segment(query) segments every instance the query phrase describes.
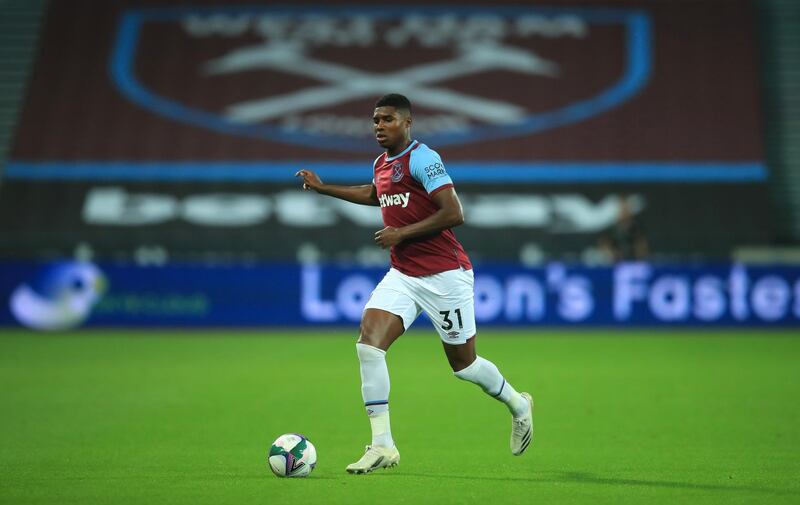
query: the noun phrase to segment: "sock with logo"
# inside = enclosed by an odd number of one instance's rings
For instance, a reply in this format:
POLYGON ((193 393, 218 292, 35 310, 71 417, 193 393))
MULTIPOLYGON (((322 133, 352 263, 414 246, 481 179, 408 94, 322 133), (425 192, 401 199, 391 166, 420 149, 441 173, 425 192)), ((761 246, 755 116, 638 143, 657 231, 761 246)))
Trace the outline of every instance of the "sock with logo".
POLYGON ((454 372, 454 375, 460 379, 474 383, 481 387, 483 391, 505 404, 514 417, 519 417, 525 414, 528 408, 528 403, 503 377, 496 366, 491 362, 479 356, 478 356, 475 361, 464 369, 454 372))
POLYGON ((386 352, 373 346, 357 343, 357 354, 359 359, 362 384, 362 396, 370 421, 372 432, 372 446, 393 447, 394 443, 391 433, 388 404, 390 385, 388 370, 385 359, 386 352))

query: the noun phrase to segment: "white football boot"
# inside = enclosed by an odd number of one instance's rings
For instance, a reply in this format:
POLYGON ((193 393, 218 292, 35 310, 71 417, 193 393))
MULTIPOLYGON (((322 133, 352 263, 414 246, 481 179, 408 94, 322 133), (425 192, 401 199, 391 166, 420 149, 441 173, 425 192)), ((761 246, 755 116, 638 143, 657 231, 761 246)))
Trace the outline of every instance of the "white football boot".
POLYGON ((351 464, 346 467, 347 472, 353 474, 363 474, 371 472, 375 469, 393 467, 399 463, 400 457, 399 452, 396 447, 389 448, 377 446, 367 446, 365 454, 356 462, 351 464))
POLYGON ((520 455, 525 452, 532 440, 533 436, 533 401, 531 395, 526 392, 519 393, 529 404, 529 408, 526 414, 520 417, 512 417, 512 430, 510 442, 511 453, 516 456, 520 455))

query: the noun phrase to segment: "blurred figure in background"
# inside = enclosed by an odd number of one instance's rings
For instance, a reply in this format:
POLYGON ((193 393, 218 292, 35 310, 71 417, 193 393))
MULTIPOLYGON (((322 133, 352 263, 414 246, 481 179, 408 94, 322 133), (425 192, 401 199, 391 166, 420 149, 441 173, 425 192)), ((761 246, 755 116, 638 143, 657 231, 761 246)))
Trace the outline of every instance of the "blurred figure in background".
POLYGON ((614 224, 604 231, 598 239, 600 249, 606 254, 608 260, 612 262, 645 260, 649 255, 649 244, 641 220, 636 214, 632 204, 631 198, 622 194, 619 197, 619 207, 618 216, 614 224))

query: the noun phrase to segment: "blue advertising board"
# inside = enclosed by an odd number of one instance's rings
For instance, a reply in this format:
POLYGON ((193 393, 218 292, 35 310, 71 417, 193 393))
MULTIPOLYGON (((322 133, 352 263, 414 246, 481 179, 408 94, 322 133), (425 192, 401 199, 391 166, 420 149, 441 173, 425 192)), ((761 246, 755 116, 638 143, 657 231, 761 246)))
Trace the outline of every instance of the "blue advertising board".
MULTIPOLYGON (((108 263, 93 264, 67 261, 55 263, 11 262, 0 264, 0 293, 4 302, 0 310, 0 325, 50 330, 84 327, 323 326, 356 325, 371 291, 384 274, 386 269, 325 265, 271 264, 216 266, 189 264, 153 267, 108 263)), ((800 267, 729 264, 705 265, 657 265, 646 263, 624 263, 600 268, 553 263, 535 268, 495 264, 477 265, 475 279, 475 312, 478 325, 541 326, 791 326, 800 324, 800 267)))

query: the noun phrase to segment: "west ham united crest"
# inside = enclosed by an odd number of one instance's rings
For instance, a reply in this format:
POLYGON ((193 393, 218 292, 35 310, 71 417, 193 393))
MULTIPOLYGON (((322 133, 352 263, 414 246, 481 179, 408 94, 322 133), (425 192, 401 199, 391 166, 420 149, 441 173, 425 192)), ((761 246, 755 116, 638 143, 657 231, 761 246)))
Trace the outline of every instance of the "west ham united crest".
POLYGON ((392 174, 391 178, 392 182, 396 183, 401 181, 404 175, 403 167, 402 163, 398 162, 394 162, 392 165, 392 174))
POLYGON ((226 134, 262 138, 277 142, 350 151, 372 151, 370 111, 375 99, 388 92, 406 93, 415 105, 414 133, 432 146, 454 145, 528 135, 589 119, 609 111, 635 96, 646 84, 650 75, 651 31, 648 13, 625 9, 499 7, 254 7, 141 9, 127 11, 121 20, 111 62, 111 77, 121 94, 153 113, 226 134), (163 66, 165 52, 172 55, 167 69, 163 66))

